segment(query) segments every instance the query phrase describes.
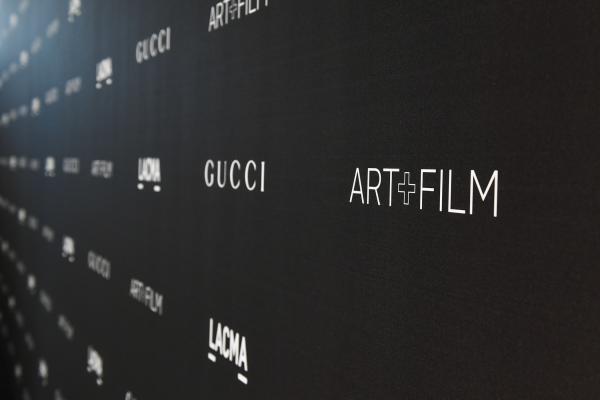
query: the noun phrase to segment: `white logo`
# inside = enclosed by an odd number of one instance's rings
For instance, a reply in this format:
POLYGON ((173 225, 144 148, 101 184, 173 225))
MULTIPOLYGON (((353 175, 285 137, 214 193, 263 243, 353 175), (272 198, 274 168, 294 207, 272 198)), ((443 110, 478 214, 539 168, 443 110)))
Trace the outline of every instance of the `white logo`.
POLYGON ((157 33, 154 33, 149 37, 137 43, 135 55, 137 63, 141 63, 147 60, 151 57, 155 57, 158 55, 170 50, 170 35, 171 29, 169 27, 162 29, 157 33))
POLYGON ((131 393, 133 392, 128 391, 125 396, 125 400, 137 400, 137 398, 131 393))
POLYGON ((66 400, 59 389, 56 389, 54 393, 54 400, 66 400))
POLYGON ((27 216, 27 213, 25 209, 22 208, 18 210, 18 217, 19 223, 24 224, 27 216))
POLYGON ((58 320, 58 324, 59 328, 63 331, 68 340, 72 340, 72 339, 74 335, 74 329, 72 325, 64 315, 59 315, 58 320))
POLYGON ((28 331, 24 336, 24 340, 29 351, 33 351, 35 348, 35 343, 32 336, 28 331))
POLYGON ((81 16, 82 11, 82 7, 81 0, 71 0, 69 1, 68 14, 68 21, 72 23, 73 21, 74 23, 75 18, 81 16))
POLYGON ((55 159, 52 157, 47 157, 45 161, 45 175, 49 177, 54 177, 55 175, 55 167, 56 167, 55 163, 55 159))
POLYGON ((92 251, 88 251, 88 267, 97 273, 105 279, 108 280, 110 279, 111 265, 109 261, 105 258, 97 254, 92 251))
POLYGON ((24 324, 24 318, 23 314, 19 311, 16 311, 14 317, 15 315, 15 320, 19 328, 23 328, 24 324))
POLYGON ((28 219, 28 225, 31 230, 37 230, 38 228, 39 223, 36 217, 30 215, 28 219))
POLYGON ((82 82, 82 78, 80 77, 76 77, 69 80, 65 83, 65 96, 69 96, 78 92, 81 90, 82 82))
POLYGON ((52 300, 48 294, 43 290, 40 290, 39 294, 40 302, 47 312, 51 312, 52 310, 52 300))
POLYGON ((75 258, 75 244, 74 240, 70 237, 66 235, 63 239, 62 254, 63 257, 68 259, 69 262, 74 262, 75 258))
POLYGON ((113 70, 112 60, 110 57, 104 59, 97 64, 96 73, 96 82, 97 80, 96 86, 97 90, 102 88, 102 82, 105 82, 107 86, 112 84, 112 80, 113 70))
POLYGON ((19 5, 19 13, 23 14, 28 8, 30 3, 29 0, 21 0, 20 4, 19 5))
POLYGON ((18 24, 19 20, 18 15, 14 13, 9 16, 9 28, 12 29, 16 28, 18 24))
POLYGON ((17 363, 14 367, 14 375, 17 380, 20 380, 22 376, 23 372, 22 367, 21 365, 17 363))
POLYGON ((45 360, 44 359, 40 359, 38 365, 38 374, 42 381, 42 386, 46 386, 48 382, 48 366, 45 360))
POLYGON ((157 314, 162 316, 163 312, 163 295, 157 292, 149 286, 144 285, 141 281, 135 279, 131 279, 130 292, 130 296, 147 307, 153 312, 157 314))
POLYGON ((138 182, 137 187, 140 191, 144 189, 144 182, 149 183, 154 183, 153 188, 154 192, 160 192, 161 188, 160 183, 161 183, 161 179, 160 158, 138 158, 138 182))
POLYGON ((216 184, 217 188, 224 188, 228 187, 234 190, 241 188, 250 191, 257 190, 261 192, 265 192, 265 183, 266 161, 256 162, 252 160, 248 161, 243 164, 239 161, 235 160, 230 163, 227 161, 214 161, 209 159, 205 164, 204 173, 205 183, 207 187, 212 187, 216 184))
POLYGON ((30 170, 35 171, 39 170, 40 163, 38 159, 33 159, 33 158, 29 160, 29 166, 30 170))
POLYGON ((45 101, 46 105, 50 105, 55 103, 58 101, 59 97, 59 92, 58 88, 54 87, 52 88, 46 92, 45 97, 45 101))
POLYGON ((46 33, 47 38, 51 38, 57 34, 59 30, 60 26, 60 22, 58 18, 56 18, 49 24, 47 28, 46 33))
POLYGON ((38 35, 32 42, 30 50, 31 54, 35 54, 39 52, 41 50, 42 46, 43 43, 41 38, 38 35))
POLYGON ((39 115, 41 108, 41 100, 37 97, 35 98, 33 98, 31 104, 31 112, 32 116, 36 116, 39 115))
POLYGON ((63 172, 66 174, 78 174, 79 172, 79 159, 77 158, 64 158, 63 161, 63 172))
POLYGON ((253 14, 261 9, 261 4, 265 7, 269 7, 269 0, 223 0, 211 7, 208 28, 209 32, 216 30, 223 27, 236 20, 238 20, 245 16, 253 14))
POLYGON ((99 386, 103 384, 103 363, 102 359, 97 351, 90 346, 88 346, 87 369, 89 373, 93 372, 96 376, 96 382, 99 386))
MULTIPOLYGON (((233 330, 226 325, 221 326, 221 323, 217 323, 216 332, 214 328, 213 318, 209 318, 209 346, 208 359, 216 364, 216 357, 214 353, 217 353, 225 359, 231 362, 237 367, 246 372, 248 371, 248 366, 246 342, 246 338, 233 330)), ((248 378, 239 371, 237 377, 240 382, 248 385, 248 378)))
POLYGON ((22 275, 24 275, 26 271, 26 267, 23 261, 18 261, 16 264, 16 268, 18 272, 22 275))
POLYGON ((42 229, 42 236, 49 242, 53 242, 54 238, 54 231, 48 226, 43 226, 42 229))
POLYGON ((36 289, 36 279, 34 275, 33 274, 29 274, 27 280, 27 285, 28 289, 31 294, 34 294, 36 289))
POLYGON ((103 160, 93 160, 91 164, 91 175, 94 177, 98 177, 108 179, 112 177, 113 171, 113 164, 111 161, 103 160))
POLYGON ((18 166, 19 161, 17 156, 13 155, 9 156, 8 164, 10 169, 13 170, 15 170, 18 166))
MULTIPOLYGON (((399 178, 395 175, 401 171, 397 168, 366 168, 366 174, 362 174, 360 168, 356 168, 353 180, 349 203, 358 202, 363 205, 369 205, 375 203, 379 206, 386 201, 391 208, 396 194, 401 196, 403 206, 412 206, 418 201, 420 211, 424 209, 424 204, 429 204, 437 202, 437 208, 439 212, 445 212, 453 214, 466 214, 467 210, 453 207, 452 203, 456 201, 453 196, 453 187, 456 193, 456 181, 453 181, 453 170, 449 169, 446 174, 444 170, 428 169, 419 170, 419 178, 413 178, 410 172, 404 171, 399 178), (424 194, 438 192, 434 195, 426 195, 424 194), (387 176, 387 185, 384 181, 387 176), (362 186, 365 181, 367 186, 362 186), (383 192, 381 198, 379 192, 383 192)), ((484 190, 475 171, 471 169, 469 175, 468 195, 462 198, 468 198, 468 215, 473 215, 475 209, 476 191, 482 202, 486 200, 488 194, 492 193, 493 209, 493 216, 497 218, 498 210, 499 174, 497 170, 493 171, 484 190)))
POLYGON ((27 51, 23 50, 20 54, 19 57, 19 61, 21 65, 21 67, 26 67, 29 61, 29 55, 27 51))

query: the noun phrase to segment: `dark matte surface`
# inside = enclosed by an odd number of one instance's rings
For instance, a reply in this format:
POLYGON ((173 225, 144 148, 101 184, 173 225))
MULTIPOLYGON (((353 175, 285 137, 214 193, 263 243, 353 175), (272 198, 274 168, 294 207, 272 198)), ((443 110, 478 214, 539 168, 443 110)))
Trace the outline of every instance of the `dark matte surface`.
MULTIPOLYGON (((38 117, 20 120, 0 132, 0 156, 80 157, 82 174, 45 179, 43 173, 0 171, 0 193, 56 229, 57 239, 53 245, 18 224, 15 217, 0 209, 0 235, 10 243, 54 301, 55 311, 48 314, 26 290, 25 281, 3 254, 2 271, 36 341, 36 350, 29 353, 3 299, 1 304, 26 375, 22 383, 36 399, 50 398, 55 387, 68 399, 123 399, 129 389, 141 400, 190 398, 237 399, 589 399, 600 394, 599 177, 598 4, 593 1, 361 2, 272 0, 268 9, 208 34, 209 1, 83 1, 84 14, 71 25, 66 22, 67 1, 35 1, 12 37, 0 48, 0 68, 4 69, 56 15, 61 18, 61 30, 33 62, 0 90, 0 111, 10 110, 72 77, 83 76, 83 92, 60 101, 38 117), (484 212, 464 216, 413 207, 364 206, 348 202, 355 168, 453 169, 463 187, 457 206, 466 207, 464 184, 469 170, 500 173, 499 216, 484 212), (202 178, 205 160, 267 160, 266 193, 207 189, 202 178), (248 338, 249 385, 236 381, 234 365, 219 359, 216 365, 206 360, 208 318, 228 323, 248 338), (142 64, 135 63, 135 42, 168 25, 172 30, 172 51, 142 64), (158 194, 137 191, 137 158, 160 156, 164 189, 158 194), (165 295, 165 314, 159 318, 128 296, 132 276, 152 286, 165 295), (91 248, 112 261, 112 280, 105 281, 87 269, 85 254, 91 248), (105 383, 99 388, 86 370, 86 346, 96 347, 104 359, 105 383), (113 86, 99 91, 94 88, 96 62, 111 55, 115 72, 113 86), (88 166, 92 159, 113 159, 116 176, 107 182, 89 177, 88 166), (74 236, 79 258, 71 265, 60 256, 61 235, 74 236), (76 329, 74 341, 69 343, 55 324, 58 313, 66 314, 76 329), (43 388, 36 373, 38 357, 45 357, 50 367, 49 385, 43 388)), ((1 10, 16 9, 16 2, 6 0, 1 10)))

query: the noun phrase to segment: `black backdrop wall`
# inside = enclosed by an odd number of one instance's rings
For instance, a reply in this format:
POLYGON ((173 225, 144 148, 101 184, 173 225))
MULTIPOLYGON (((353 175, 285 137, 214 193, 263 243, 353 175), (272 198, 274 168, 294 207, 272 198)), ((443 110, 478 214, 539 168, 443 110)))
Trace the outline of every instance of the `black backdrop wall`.
POLYGON ((252 0, 178 1, 3 0, 0 4, 0 121, 1 351, 6 362, 6 385, 21 399, 421 399, 594 399, 600 392, 600 274, 598 270, 599 227, 598 4, 592 1, 381 1, 377 2, 252 0))

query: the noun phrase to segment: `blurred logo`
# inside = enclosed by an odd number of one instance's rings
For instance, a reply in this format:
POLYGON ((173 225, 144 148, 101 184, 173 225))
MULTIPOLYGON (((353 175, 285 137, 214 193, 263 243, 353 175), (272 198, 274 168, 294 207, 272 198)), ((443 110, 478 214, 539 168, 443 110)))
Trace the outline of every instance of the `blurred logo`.
POLYGON ((103 82, 107 85, 112 85, 113 67, 112 60, 110 57, 104 59, 97 64, 96 71, 96 88, 101 90, 103 82))
POLYGON ((81 89, 82 80, 81 77, 76 77, 69 80, 65 83, 65 96, 69 96, 76 93, 80 91, 81 89))
POLYGON ((36 97, 32 99, 31 106, 31 112, 32 116, 36 116, 39 115, 41 108, 41 100, 37 97, 36 97))
POLYGON ((144 190, 144 183, 149 183, 154 184, 152 187, 154 192, 160 192, 161 188, 160 184, 161 180, 160 158, 138 158, 138 182, 137 186, 138 190, 144 190))
POLYGON ((79 159, 77 158, 64 158, 63 161, 63 172, 66 174, 78 174, 79 172, 79 159))
POLYGON ((215 354, 219 355, 226 360, 232 363, 239 368, 237 375, 239 381, 246 385, 248 384, 248 377, 245 375, 248 371, 247 348, 245 336, 241 335, 233 329, 219 322, 216 323, 216 330, 212 317, 209 320, 209 344, 208 358, 211 362, 216 363, 217 358, 215 354))
POLYGON ((38 376, 40 377, 43 386, 46 386, 48 382, 48 367, 47 363, 44 359, 40 359, 38 363, 38 376))
POLYGON ((58 88, 54 87, 52 88, 46 92, 45 97, 45 102, 48 106, 49 105, 56 103, 59 99, 59 92, 58 88))
POLYGON ((45 161, 45 175, 49 177, 53 177, 55 176, 55 172, 56 166, 55 159, 52 157, 47 157, 45 161))
POLYGON ((63 257, 68 259, 69 262, 74 262, 75 258, 75 244, 74 239, 68 236, 63 237, 62 255, 63 257))
POLYGON ((150 37, 138 42, 136 46, 136 60, 138 64, 151 58, 170 50, 170 41, 171 31, 170 26, 164 29, 162 29, 157 33, 153 33, 150 37))
POLYGON ((59 19, 54 19, 48 26, 46 32, 46 34, 47 38, 51 38, 57 34, 59 30, 60 26, 60 22, 59 19))
POLYGON ((98 177, 108 179, 112 177, 113 171, 113 165, 112 161, 104 160, 93 160, 91 164, 91 175, 94 177, 98 177))
POLYGON ((90 346, 88 346, 87 361, 87 372, 95 374, 96 378, 96 382, 99 386, 103 384, 103 363, 102 359, 97 351, 90 346))
POLYGON ((72 23, 73 22, 75 21, 76 17, 77 17, 81 16, 82 12, 82 5, 81 0, 71 0, 69 1, 68 12, 68 21, 72 23))

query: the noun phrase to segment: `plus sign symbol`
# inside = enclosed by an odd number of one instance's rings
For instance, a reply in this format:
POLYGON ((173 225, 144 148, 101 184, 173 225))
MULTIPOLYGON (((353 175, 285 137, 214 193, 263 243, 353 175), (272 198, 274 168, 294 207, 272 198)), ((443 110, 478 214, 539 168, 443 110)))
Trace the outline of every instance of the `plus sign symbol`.
POLYGON ((403 198, 403 205, 409 205, 410 199, 410 195, 416 193, 416 185, 410 182, 410 172, 403 172, 403 178, 402 182, 398 183, 397 192, 402 194, 403 198))

